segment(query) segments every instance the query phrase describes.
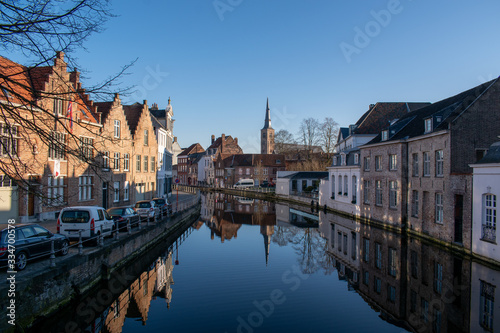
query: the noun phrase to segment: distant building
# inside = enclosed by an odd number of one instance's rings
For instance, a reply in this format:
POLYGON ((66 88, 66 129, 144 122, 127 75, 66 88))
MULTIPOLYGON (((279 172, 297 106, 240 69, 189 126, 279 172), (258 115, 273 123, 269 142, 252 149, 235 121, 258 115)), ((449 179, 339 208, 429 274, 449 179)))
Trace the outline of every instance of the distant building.
POLYGON ((203 148, 199 143, 195 143, 190 146, 182 151, 177 157, 178 161, 178 166, 177 171, 180 182, 179 183, 183 185, 197 185, 197 171, 198 165, 193 165, 193 155, 190 159, 190 155, 205 152, 203 148))
POLYGON ((261 130, 261 154, 273 154, 274 152, 274 147, 275 145, 274 140, 274 136, 275 132, 271 125, 271 121, 269 103, 269 99, 267 99, 266 112, 265 122, 264 126, 261 130))

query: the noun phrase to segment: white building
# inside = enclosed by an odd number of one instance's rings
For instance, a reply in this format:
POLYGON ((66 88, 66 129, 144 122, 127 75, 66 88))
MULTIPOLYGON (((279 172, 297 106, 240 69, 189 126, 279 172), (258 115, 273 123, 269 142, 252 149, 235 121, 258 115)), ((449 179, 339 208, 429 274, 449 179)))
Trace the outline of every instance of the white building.
POLYGON ((209 151, 207 150, 205 155, 199 160, 198 165, 198 180, 204 184, 211 185, 215 184, 214 183, 214 176, 215 172, 214 165, 214 157, 213 155, 209 155, 209 151))
POLYGON ((470 332, 496 332, 500 326, 500 308, 499 304, 500 294, 500 271, 488 267, 473 261, 471 263, 470 314, 470 332))
POLYGON ((500 198, 500 141, 491 146, 487 154, 479 161, 475 164, 471 165, 473 169, 473 210, 472 251, 473 253, 493 260, 500 264, 500 248, 497 244, 497 233, 496 226, 497 216, 498 198, 500 198))

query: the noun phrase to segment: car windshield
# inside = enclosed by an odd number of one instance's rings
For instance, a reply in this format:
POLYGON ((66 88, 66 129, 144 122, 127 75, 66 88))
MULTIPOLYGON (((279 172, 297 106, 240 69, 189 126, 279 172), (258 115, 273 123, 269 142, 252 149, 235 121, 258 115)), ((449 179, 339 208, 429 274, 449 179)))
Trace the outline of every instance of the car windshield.
POLYGON ((150 202, 139 202, 137 203, 136 203, 135 207, 138 208, 150 208, 151 206, 150 202))
POLYGON ((82 210, 67 210, 69 211, 64 211, 62 214, 61 219, 63 223, 86 223, 88 222, 90 217, 90 213, 88 211, 82 210))
POLYGON ((125 213, 125 209, 123 208, 113 208, 111 209, 107 210, 108 214, 113 215, 124 215, 125 213))

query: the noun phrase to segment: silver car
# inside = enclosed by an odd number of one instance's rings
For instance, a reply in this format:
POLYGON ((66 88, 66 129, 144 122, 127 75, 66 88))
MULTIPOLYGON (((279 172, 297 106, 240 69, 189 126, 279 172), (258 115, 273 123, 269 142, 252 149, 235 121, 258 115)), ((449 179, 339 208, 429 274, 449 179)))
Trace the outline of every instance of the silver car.
POLYGON ((158 220, 160 214, 160 210, 158 206, 156 205, 154 201, 150 200, 137 201, 134 208, 135 210, 141 218, 142 219, 148 219, 154 221, 158 220))

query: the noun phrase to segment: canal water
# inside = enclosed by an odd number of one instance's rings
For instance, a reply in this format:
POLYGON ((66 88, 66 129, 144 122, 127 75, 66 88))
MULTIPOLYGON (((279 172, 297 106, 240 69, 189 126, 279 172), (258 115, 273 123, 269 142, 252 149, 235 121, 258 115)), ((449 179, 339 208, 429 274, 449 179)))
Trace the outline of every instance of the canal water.
POLYGON ((498 326, 498 297, 495 305, 496 281, 500 281, 499 272, 416 239, 404 237, 331 214, 326 214, 292 206, 217 194, 202 195, 201 219, 175 241, 164 244, 163 248, 138 262, 141 271, 128 271, 120 281, 130 281, 109 300, 101 290, 81 298, 53 318, 38 319, 31 331, 78 332, 340 332, 444 332, 491 331, 498 326))

